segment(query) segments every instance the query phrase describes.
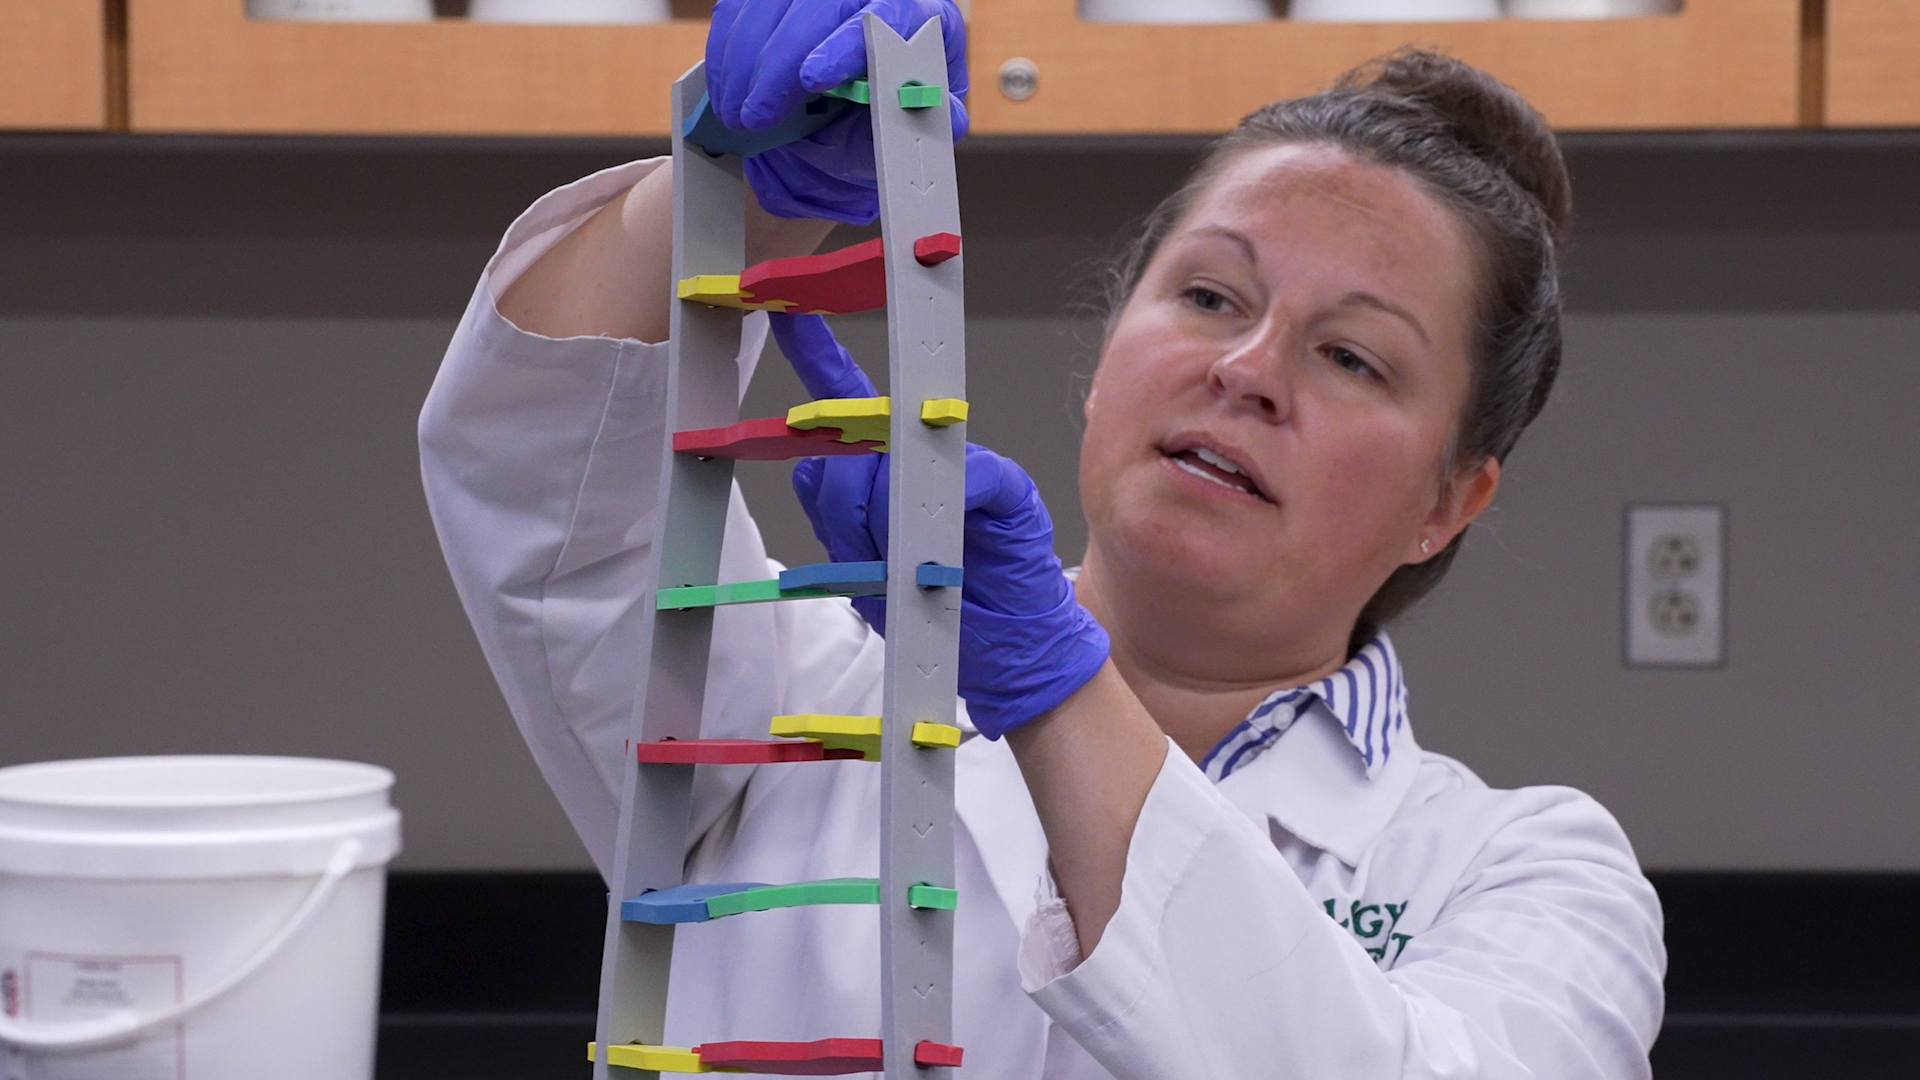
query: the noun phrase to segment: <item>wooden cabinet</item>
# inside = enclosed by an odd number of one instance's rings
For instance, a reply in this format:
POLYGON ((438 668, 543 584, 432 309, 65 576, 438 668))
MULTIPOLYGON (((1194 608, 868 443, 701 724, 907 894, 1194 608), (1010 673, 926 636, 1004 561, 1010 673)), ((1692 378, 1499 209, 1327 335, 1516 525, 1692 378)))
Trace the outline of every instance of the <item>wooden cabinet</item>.
POLYGON ((666 132, 669 85, 702 55, 707 22, 684 20, 645 26, 532 26, 447 19, 416 23, 348 23, 251 20, 244 15, 243 0, 129 0, 131 127, 137 131, 419 134, 656 135, 666 132))
MULTIPOLYGON (((1431 24, 1328 24, 1284 21, 1216 26, 1161 26, 1085 23, 1076 18, 1074 0, 974 0, 971 44, 976 132, 1208 132, 1225 130, 1247 112, 1270 101, 1320 90, 1346 69, 1406 44, 1432 45, 1482 67, 1520 90, 1560 129, 1633 129, 1792 126, 1800 121, 1800 0, 1688 0, 1678 15, 1586 21, 1509 19, 1431 24), (996 85, 1003 62, 1024 57, 1037 67, 1037 91, 1025 101, 1010 100, 996 85)), ((1871 6, 1890 0, 1854 0, 1871 6)))
MULTIPOLYGON (((1288 21, 1206 26, 1095 24, 1078 19, 1074 0, 972 0, 972 105, 976 133, 1191 133, 1220 131, 1263 102, 1320 89, 1343 70, 1405 44, 1434 45, 1481 66, 1520 89, 1561 129, 1649 129, 1792 126, 1801 121, 1801 0, 1689 0, 1677 15, 1586 21, 1499 20, 1424 24, 1320 24, 1288 21), (1001 65, 1018 56, 1038 68, 1037 93, 1017 102, 999 88, 1001 65)), ((131 123, 138 131, 664 135, 668 84, 701 55, 706 25, 697 19, 645 26, 574 27, 483 24, 450 19, 412 25, 249 21, 240 0, 130 0, 131 123)), ((1832 0, 1838 6, 1884 7, 1891 0, 1832 0)))
POLYGON ((1920 0, 1827 0, 1824 120, 1831 127, 1920 125, 1920 0))
POLYGON ((0 0, 0 129, 99 129, 106 126, 108 115, 105 9, 103 0, 0 0))

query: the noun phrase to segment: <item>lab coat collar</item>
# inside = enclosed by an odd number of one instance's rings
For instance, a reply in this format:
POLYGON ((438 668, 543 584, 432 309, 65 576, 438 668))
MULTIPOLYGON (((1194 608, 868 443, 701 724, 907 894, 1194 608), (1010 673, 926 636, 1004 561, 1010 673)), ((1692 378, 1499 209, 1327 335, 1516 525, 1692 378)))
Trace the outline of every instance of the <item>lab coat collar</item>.
POLYGON ((1271 747, 1316 702, 1343 726, 1347 739, 1363 761, 1368 779, 1379 776, 1406 727, 1406 692, 1402 671, 1389 637, 1381 631, 1337 671, 1312 684, 1278 690, 1267 696, 1199 762, 1202 772, 1218 783, 1271 747))
POLYGON ((1316 699, 1270 748, 1217 783, 1219 791, 1256 822, 1271 822, 1312 846, 1328 851, 1349 866, 1356 866, 1376 836, 1387 826, 1411 789, 1419 767, 1420 752, 1408 723, 1402 722, 1395 733, 1393 753, 1380 762, 1371 778, 1344 725, 1323 701, 1316 699))

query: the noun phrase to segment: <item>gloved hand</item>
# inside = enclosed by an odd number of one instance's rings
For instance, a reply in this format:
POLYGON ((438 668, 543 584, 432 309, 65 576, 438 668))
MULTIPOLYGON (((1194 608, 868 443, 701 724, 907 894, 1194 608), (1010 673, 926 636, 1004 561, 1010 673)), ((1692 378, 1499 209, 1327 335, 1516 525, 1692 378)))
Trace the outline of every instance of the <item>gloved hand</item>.
MULTIPOLYGON (((1054 552, 1052 522, 1031 478, 1012 460, 971 443, 967 444, 960 648, 958 684, 977 729, 993 739, 1056 707, 1095 675, 1107 658, 1110 645, 1105 631, 1077 601, 1054 552)), ((889 503, 886 454, 804 459, 794 467, 793 485, 817 536, 835 562, 886 558, 889 503)), ((775 337, 814 396, 872 396, 873 386, 818 316, 772 316, 775 337)), ((885 633, 884 600, 862 596, 853 604, 877 631, 885 633)))
MULTIPOLYGON (((929 18, 941 18, 954 140, 964 136, 969 122, 962 100, 967 92, 964 24, 954 0, 717 0, 705 53, 710 100, 721 122, 737 130, 764 130, 792 112, 805 98, 866 74, 866 54, 861 15, 870 10, 905 38, 919 30, 929 18)), ((870 122, 865 110, 855 109, 806 138, 746 159, 745 174, 763 208, 780 217, 826 219, 865 225, 878 216, 877 180, 870 122)))

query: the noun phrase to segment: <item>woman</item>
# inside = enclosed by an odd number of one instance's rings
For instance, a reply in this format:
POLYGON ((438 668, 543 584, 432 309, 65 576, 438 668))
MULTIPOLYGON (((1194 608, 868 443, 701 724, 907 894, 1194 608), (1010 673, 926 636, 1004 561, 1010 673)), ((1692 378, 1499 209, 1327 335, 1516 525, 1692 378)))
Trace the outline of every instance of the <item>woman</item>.
MULTIPOLYGON (((1087 406, 1080 479, 1091 544, 1072 583, 1053 557, 1047 510, 1017 464, 970 448, 960 689, 980 738, 958 750, 955 1032, 970 1076, 1008 1078, 1645 1076, 1663 1002, 1659 907, 1614 819, 1585 795, 1559 787, 1492 792, 1461 765, 1417 748, 1385 623, 1434 585, 1498 485, 1501 461, 1546 399, 1560 351, 1555 245, 1570 209, 1566 174, 1545 122, 1510 90, 1456 61, 1409 52, 1313 97, 1271 105, 1246 119, 1150 218, 1128 262, 1087 406)), ((640 578, 655 517, 669 286, 671 173, 654 160, 611 169, 545 196, 508 231, 453 342, 421 421, 426 485, 451 568, 490 661, 535 755, 603 872, 611 860, 623 746, 650 583, 640 578)), ((816 906, 681 928, 668 1029, 673 1042, 867 1035, 877 1026, 877 934, 871 910, 816 906)), ((701 769, 687 866, 690 880, 793 880, 876 873, 878 770, 850 764, 701 769)), ((779 712, 877 713, 884 610, 819 599, 717 612, 706 734, 756 738, 779 712)), ((856 5, 725 0, 707 52, 713 101, 729 125, 764 127, 800 98, 862 71, 856 5)), ((749 261, 813 250, 833 221, 873 217, 871 146, 845 121, 800 144, 750 160, 749 261)), ((870 457, 803 461, 794 485, 830 555, 873 559, 885 550, 884 473, 870 457)), ((862 394, 865 381, 818 319, 780 319, 772 328, 815 396, 862 394)), ((766 578, 768 561, 736 490, 720 579, 766 578)), ((874 7, 905 33, 941 13, 956 94, 964 90, 963 45, 953 9, 885 0, 874 7)), ((750 315, 740 360, 743 384, 757 361, 768 323, 750 315)))

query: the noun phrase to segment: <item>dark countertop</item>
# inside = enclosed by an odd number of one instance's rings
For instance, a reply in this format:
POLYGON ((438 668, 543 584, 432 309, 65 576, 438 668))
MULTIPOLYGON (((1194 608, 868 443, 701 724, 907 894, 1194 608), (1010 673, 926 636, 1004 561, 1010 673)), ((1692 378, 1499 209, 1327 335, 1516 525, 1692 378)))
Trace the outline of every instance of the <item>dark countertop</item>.
MULTIPOLYGON (((1665 873, 1651 875, 1665 909, 1669 955, 1668 1016, 1652 1059, 1658 1080, 1912 1080, 1920 1075, 1920 937, 1905 930, 1912 912, 1920 909, 1920 874, 1665 873)), ((594 874, 402 873, 391 876, 377 1080, 587 1080, 585 1045, 591 1038, 605 891, 594 874)))

